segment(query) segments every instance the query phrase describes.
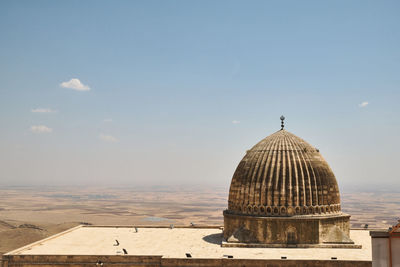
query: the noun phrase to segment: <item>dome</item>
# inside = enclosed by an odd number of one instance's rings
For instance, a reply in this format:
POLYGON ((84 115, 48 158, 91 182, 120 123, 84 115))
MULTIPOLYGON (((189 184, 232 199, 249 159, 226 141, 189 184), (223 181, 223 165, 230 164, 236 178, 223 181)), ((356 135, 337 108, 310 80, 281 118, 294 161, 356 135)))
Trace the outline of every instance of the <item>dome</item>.
POLYGON ((239 164, 233 176, 230 187, 227 213, 232 214, 272 217, 277 216, 318 215, 337 214, 341 213, 339 188, 336 179, 331 169, 318 150, 299 137, 283 129, 282 129, 262 140, 249 150, 239 164))

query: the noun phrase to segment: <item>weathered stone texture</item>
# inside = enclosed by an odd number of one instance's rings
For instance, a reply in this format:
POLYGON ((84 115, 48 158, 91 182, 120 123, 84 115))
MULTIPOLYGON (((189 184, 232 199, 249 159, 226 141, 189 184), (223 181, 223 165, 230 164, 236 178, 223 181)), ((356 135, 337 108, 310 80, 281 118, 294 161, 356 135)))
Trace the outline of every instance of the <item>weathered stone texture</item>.
POLYGON ((264 139, 247 152, 245 156, 239 164, 233 176, 230 188, 228 204, 228 209, 233 213, 262 216, 283 216, 317 214, 325 214, 340 213, 340 198, 338 186, 335 176, 327 163, 317 149, 313 147, 302 139, 284 130, 280 130, 264 139))
POLYGON ((248 151, 238 166, 233 176, 229 193, 228 208, 224 213, 224 237, 227 242, 277 244, 285 246, 290 244, 352 243, 349 237, 349 215, 341 213, 339 188, 335 177, 331 169, 318 150, 302 139, 282 129, 275 133, 265 138, 248 151))
POLYGON ((103 266, 127 267, 125 266, 146 267, 213 267, 217 266, 226 267, 279 267, 296 267, 300 266, 315 267, 371 267, 371 261, 354 261, 332 260, 263 260, 241 259, 229 259, 225 258, 217 259, 194 259, 166 258, 159 256, 95 256, 97 255, 86 256, 80 255, 68 256, 56 255, 58 256, 42 255, 31 255, 27 256, 5 256, 3 264, 3 267, 48 267, 52 266, 65 267, 103 266))
POLYGON ((307 216, 285 217, 262 217, 233 215, 229 214, 225 211, 224 216, 224 238, 227 242, 238 243, 252 243, 275 244, 281 244, 285 247, 294 247, 300 244, 354 244, 349 237, 349 215, 332 215, 332 217, 324 216, 307 216))

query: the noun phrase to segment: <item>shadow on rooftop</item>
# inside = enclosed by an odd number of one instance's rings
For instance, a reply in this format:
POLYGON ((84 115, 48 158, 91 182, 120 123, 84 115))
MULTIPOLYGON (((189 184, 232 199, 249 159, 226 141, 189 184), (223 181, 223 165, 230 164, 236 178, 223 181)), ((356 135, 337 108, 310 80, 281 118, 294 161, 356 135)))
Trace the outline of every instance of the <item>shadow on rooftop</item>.
POLYGON ((216 233, 218 234, 213 234, 203 237, 203 240, 209 243, 221 245, 222 241, 222 233, 216 233))

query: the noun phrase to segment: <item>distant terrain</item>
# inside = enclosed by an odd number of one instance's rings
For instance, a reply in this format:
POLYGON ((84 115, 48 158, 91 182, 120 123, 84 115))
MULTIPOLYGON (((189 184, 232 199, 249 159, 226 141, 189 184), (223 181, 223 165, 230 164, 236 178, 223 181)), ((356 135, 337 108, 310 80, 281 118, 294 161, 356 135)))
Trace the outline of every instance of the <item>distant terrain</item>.
MULTIPOLYGON (((227 188, 100 188, 64 188, 0 187, 0 255, 11 250, 80 224, 117 225, 189 225, 193 223, 199 225, 223 225, 222 211, 227 208, 227 188)), ((352 193, 342 193, 342 203, 343 211, 352 215, 351 220, 352 227, 363 227, 366 223, 371 228, 386 228, 396 223, 400 212, 400 193, 392 192, 354 192, 352 193)))

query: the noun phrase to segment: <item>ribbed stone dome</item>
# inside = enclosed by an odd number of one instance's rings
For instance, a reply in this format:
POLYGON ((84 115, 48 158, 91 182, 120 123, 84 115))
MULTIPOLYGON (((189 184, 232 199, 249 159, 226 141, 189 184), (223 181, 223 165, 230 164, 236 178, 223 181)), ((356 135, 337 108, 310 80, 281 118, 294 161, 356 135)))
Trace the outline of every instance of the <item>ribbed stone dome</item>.
POLYGON ((265 138, 248 151, 238 166, 233 176, 230 188, 227 213, 236 214, 262 216, 281 216, 331 214, 340 213, 340 196, 337 181, 332 171, 318 150, 299 137, 283 129, 265 138))

